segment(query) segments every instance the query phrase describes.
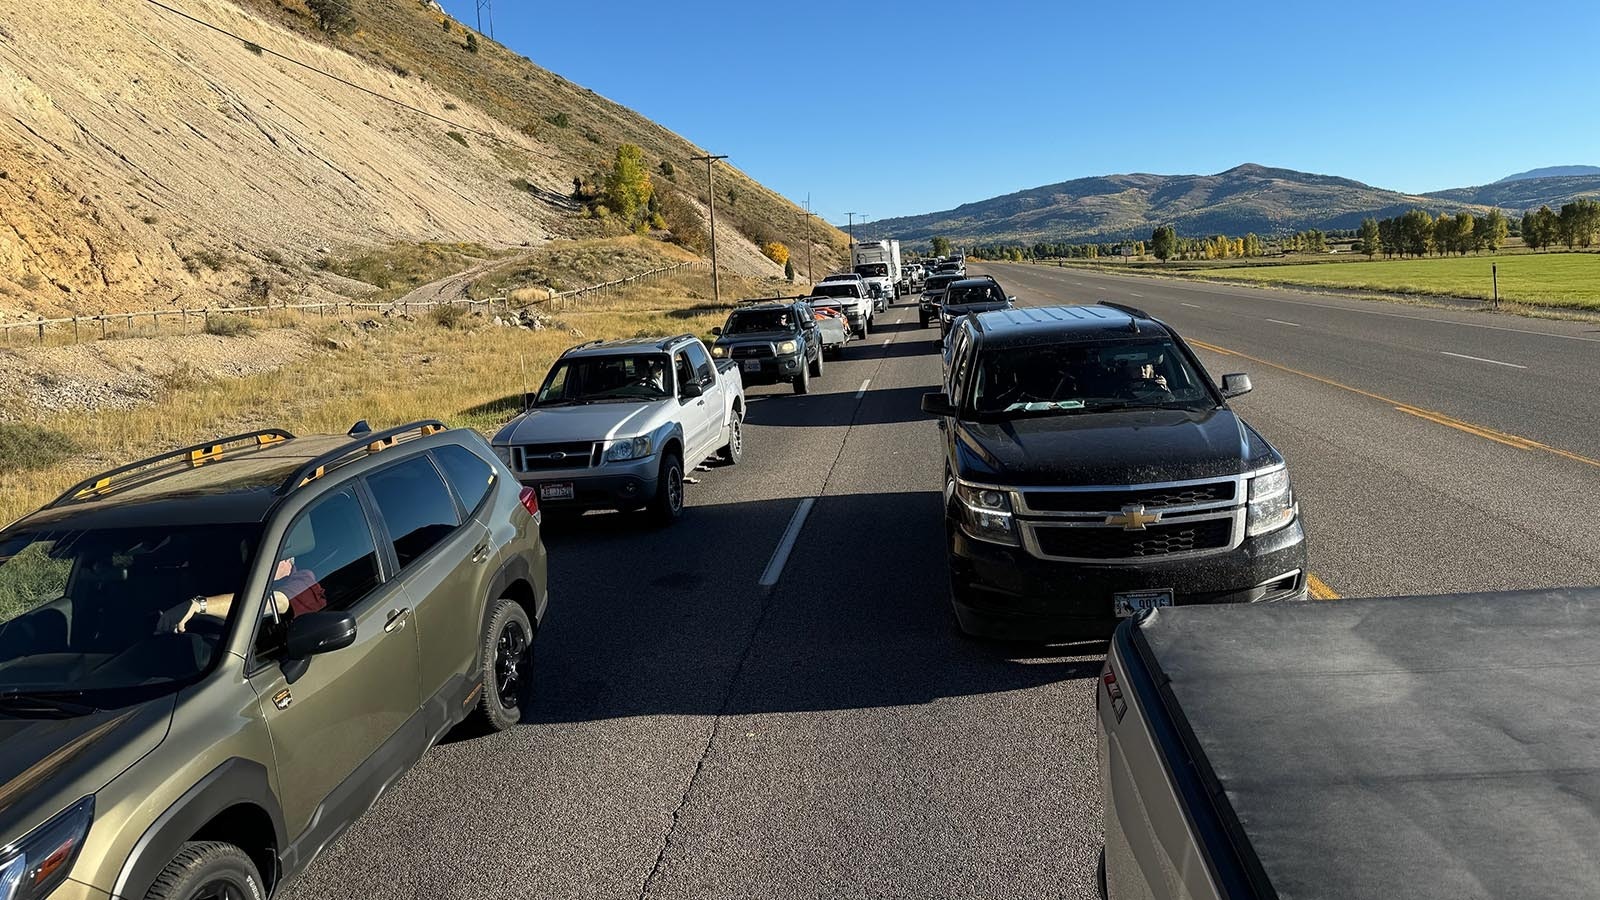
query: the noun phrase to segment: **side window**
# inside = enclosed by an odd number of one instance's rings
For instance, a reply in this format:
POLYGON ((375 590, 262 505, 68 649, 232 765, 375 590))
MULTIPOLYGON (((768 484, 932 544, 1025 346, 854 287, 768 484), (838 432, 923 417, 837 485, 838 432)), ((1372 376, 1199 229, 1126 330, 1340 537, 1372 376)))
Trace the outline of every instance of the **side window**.
POLYGON ((954 361, 955 365, 952 392, 952 400, 960 405, 966 390, 971 359, 973 355, 971 351, 972 345, 970 338, 970 332, 964 326, 960 335, 960 343, 955 352, 954 361))
POLYGON ((447 481, 469 513, 477 507, 488 493, 495 476, 491 465, 466 448, 455 444, 447 444, 432 451, 447 481))
POLYGON ((684 385, 698 380, 693 366, 690 362, 686 352, 681 351, 674 355, 675 372, 680 396, 684 385))
POLYGON ((381 582, 377 552, 369 522, 353 490, 347 487, 316 502, 295 519, 276 555, 268 597, 262 613, 265 620, 257 639, 258 649, 268 651, 282 644, 283 630, 294 616, 325 610, 342 611, 353 607, 381 582))
POLYGON ((455 505, 437 470, 426 455, 419 455, 373 474, 366 478, 391 539, 399 564, 403 568, 433 548, 460 524, 455 505))
POLYGON ((703 383, 713 380, 713 369, 712 362, 699 343, 691 343, 686 348, 688 361, 695 373, 694 379, 703 383))

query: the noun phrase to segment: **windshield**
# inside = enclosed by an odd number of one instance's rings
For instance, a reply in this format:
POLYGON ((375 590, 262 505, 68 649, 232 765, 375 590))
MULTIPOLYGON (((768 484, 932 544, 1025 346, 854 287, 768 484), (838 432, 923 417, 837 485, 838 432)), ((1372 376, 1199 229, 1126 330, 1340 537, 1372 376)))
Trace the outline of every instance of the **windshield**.
POLYGON ((872 278, 887 277, 889 273, 888 264, 880 263, 864 264, 855 266, 855 272, 867 278, 872 278))
POLYGON ((204 672, 218 652, 227 626, 222 618, 195 615, 181 632, 159 626, 176 608, 187 612, 191 598, 207 596, 219 607, 232 608, 231 596, 241 589, 258 539, 258 525, 207 525, 201 526, 38 531, 12 535, 0 541, 0 695, 21 692, 70 692, 92 706, 113 707, 131 701, 117 696, 161 691, 162 687, 182 683, 204 672))
POLYGON ((779 331, 792 331, 794 327, 793 315, 788 308, 780 309, 748 310, 731 314, 723 330, 724 335, 767 333, 779 331))
POLYGON ((944 302, 947 307, 992 303, 1005 303, 1007 299, 999 285, 994 283, 952 286, 945 293, 944 302))
POLYGON ((954 276, 940 276, 936 275, 928 279, 925 285, 925 291, 930 293, 943 291, 954 281, 959 279, 954 276))
POLYGON ((649 401, 671 398, 670 357, 660 353, 634 354, 572 358, 558 362, 547 378, 536 399, 535 406, 544 407, 614 401, 649 401))
POLYGON ((814 290, 815 294, 823 296, 850 298, 860 298, 859 290, 855 282, 839 282, 829 283, 825 282, 816 286, 814 290))
POLYGON ((979 354, 970 408, 980 416, 1011 417, 1032 414, 1057 414, 1131 408, 1178 408, 1200 410, 1212 408, 1216 401, 1196 370, 1169 338, 1144 338, 1089 344, 1058 344, 1016 348, 999 348, 979 354))

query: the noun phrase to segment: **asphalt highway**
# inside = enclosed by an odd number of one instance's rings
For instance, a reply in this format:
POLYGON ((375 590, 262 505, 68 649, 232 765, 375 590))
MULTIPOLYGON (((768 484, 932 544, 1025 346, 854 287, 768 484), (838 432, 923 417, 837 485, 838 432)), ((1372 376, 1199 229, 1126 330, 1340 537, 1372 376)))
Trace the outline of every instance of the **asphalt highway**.
MULTIPOLYGON (((946 599, 936 427, 918 411, 919 396, 940 380, 933 330, 917 327, 915 307, 902 303, 799 398, 784 387, 752 388, 743 464, 697 472, 683 521, 656 531, 627 516, 593 515, 545 530, 552 572, 551 610, 537 644, 537 698, 524 726, 496 736, 453 734, 398 783, 293 886, 293 898, 409 898, 1092 897, 1100 828, 1091 693, 1104 645, 1033 648, 972 642, 955 634, 946 599)), ((1237 408, 1287 455, 1310 532, 1312 567, 1331 594, 1367 595, 1600 583, 1600 540, 1587 525, 1600 485, 1594 393, 1579 366, 1557 365, 1600 353, 1586 328, 1367 303, 1380 316, 1339 308, 1355 302, 1129 279, 999 265, 991 270, 1026 303, 1120 301, 1145 306, 1197 341, 1211 374, 1248 371, 1257 387, 1237 408), (1445 350, 1529 366, 1520 370, 1445 356, 1445 350)))

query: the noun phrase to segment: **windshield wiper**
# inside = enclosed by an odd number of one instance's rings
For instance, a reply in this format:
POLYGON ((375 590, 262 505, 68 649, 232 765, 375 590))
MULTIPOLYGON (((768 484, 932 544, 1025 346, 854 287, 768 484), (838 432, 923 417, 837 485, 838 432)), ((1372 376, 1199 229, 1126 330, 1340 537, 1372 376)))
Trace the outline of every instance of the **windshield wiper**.
POLYGON ((1171 401, 1160 403, 1147 403, 1135 401, 1123 401, 1089 407, 1085 411, 1092 412, 1099 412, 1133 410, 1171 410, 1196 411, 1195 404, 1179 401, 1171 401))
POLYGON ((53 714, 71 717, 89 715, 99 710, 94 706, 77 702, 67 698, 82 696, 81 691, 63 691, 59 692, 43 691, 12 690, 0 692, 0 713, 26 717, 30 714, 53 714))

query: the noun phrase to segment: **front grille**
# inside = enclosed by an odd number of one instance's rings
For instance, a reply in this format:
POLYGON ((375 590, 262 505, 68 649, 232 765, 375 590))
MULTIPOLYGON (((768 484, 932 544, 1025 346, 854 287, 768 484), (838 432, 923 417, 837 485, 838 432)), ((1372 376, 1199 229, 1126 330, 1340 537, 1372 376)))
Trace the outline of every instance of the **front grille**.
POLYGON ((520 445, 513 448, 513 462, 517 470, 522 472, 561 469, 584 468, 592 466, 597 444, 593 442, 569 442, 560 443, 520 445))
POLYGON ((1111 527, 1069 527, 1042 525, 1033 525, 1040 552, 1047 557, 1106 560, 1152 558, 1199 551, 1226 549, 1232 542, 1234 520, 1230 517, 1152 525, 1143 530, 1132 531, 1111 527))
POLYGON ((751 344, 747 345, 734 345, 730 352, 731 358, 737 359, 774 357, 774 348, 769 344, 751 344))
POLYGON ((1139 504, 1150 510, 1210 503, 1225 503, 1235 499, 1236 481, 1229 480, 1197 485, 1140 489, 1124 489, 1081 491, 1031 491, 1024 494, 1026 505, 1031 510, 1041 512, 1101 512, 1112 513, 1119 512, 1123 506, 1139 504))

